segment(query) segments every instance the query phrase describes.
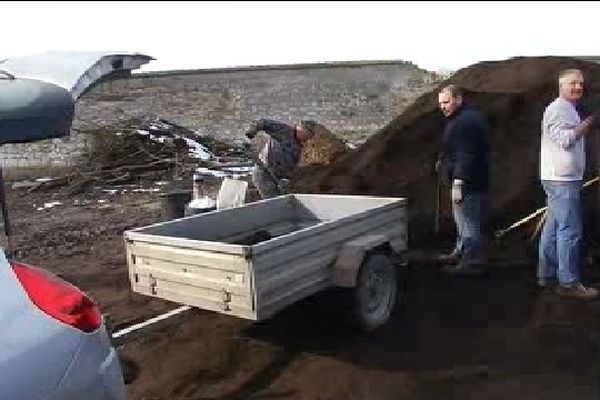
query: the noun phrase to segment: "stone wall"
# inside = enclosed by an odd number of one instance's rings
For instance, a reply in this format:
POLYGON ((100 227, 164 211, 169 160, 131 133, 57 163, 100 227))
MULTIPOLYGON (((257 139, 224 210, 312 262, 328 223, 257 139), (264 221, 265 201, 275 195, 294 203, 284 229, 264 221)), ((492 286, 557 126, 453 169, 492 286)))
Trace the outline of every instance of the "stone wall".
POLYGON ((210 134, 221 138, 238 139, 252 121, 259 118, 270 118, 291 122, 303 119, 316 119, 336 134, 350 141, 360 142, 388 123, 419 95, 431 89, 437 81, 437 76, 410 63, 399 61, 380 61, 376 62, 352 62, 198 70, 135 74, 129 78, 112 81, 97 86, 78 101, 71 137, 32 144, 6 145, 0 151, 4 166, 69 165, 86 147, 86 129, 113 124, 119 120, 140 117, 157 116, 196 130, 201 134, 210 134))

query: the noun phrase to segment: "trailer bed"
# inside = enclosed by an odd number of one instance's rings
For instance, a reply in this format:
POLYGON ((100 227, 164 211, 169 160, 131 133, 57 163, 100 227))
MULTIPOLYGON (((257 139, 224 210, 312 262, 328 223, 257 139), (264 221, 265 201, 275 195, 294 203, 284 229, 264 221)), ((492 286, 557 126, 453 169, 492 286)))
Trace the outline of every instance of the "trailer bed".
POLYGON ((131 286, 134 292, 256 321, 268 318, 286 306, 332 285, 332 268, 342 245, 364 235, 381 234, 389 238, 389 243, 396 252, 406 250, 406 200, 402 198, 389 198, 360 196, 290 194, 237 207, 200 214, 130 230, 124 233, 131 286))

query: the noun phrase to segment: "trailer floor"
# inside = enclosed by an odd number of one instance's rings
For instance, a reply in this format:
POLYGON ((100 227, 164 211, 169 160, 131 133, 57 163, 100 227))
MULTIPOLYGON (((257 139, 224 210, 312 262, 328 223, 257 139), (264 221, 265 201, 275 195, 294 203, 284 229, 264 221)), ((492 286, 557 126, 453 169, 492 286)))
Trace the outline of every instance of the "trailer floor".
MULTIPOLYGON (((492 270, 489 277, 482 279, 455 279, 444 276, 435 265, 414 264, 408 277, 407 301, 388 325, 372 335, 359 335, 337 320, 334 310, 322 305, 333 304, 333 293, 326 293, 295 304, 268 321, 256 325, 240 319, 199 310, 186 321, 127 344, 119 350, 127 378, 129 399, 241 399, 345 400, 354 399, 384 400, 413 399, 600 399, 600 302, 561 301, 555 295, 539 293, 532 287, 534 266, 505 264, 492 270)), ((100 204, 95 197, 86 205, 73 205, 75 198, 64 200, 62 205, 39 211, 35 208, 50 199, 49 194, 8 191, 18 259, 56 271, 89 293, 120 327, 175 308, 177 304, 132 294, 129 289, 122 236, 122 230, 157 221, 158 203, 155 194, 141 193, 112 197, 100 204)), ((588 278, 596 280, 598 273, 591 267, 585 272, 588 278)))

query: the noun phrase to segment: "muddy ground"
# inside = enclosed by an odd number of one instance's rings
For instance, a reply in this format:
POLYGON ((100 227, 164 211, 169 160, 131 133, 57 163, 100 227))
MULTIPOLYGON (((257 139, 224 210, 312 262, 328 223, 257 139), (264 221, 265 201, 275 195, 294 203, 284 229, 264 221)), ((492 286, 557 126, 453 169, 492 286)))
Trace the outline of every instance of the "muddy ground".
MULTIPOLYGON (((429 399, 600 399, 600 302, 587 303, 560 301, 552 294, 536 292, 532 287, 533 263, 522 260, 511 262, 510 251, 505 250, 487 278, 466 280, 446 278, 434 265, 416 261, 402 278, 406 285, 405 301, 388 325, 371 335, 355 334, 323 305, 334 302, 334 293, 325 293, 295 304, 268 321, 255 324, 236 318, 199 310, 186 321, 150 334, 119 349, 126 376, 129 399, 213 399, 368 400, 429 399)), ((121 327, 175 308, 176 304, 130 293, 122 235, 123 230, 155 222, 160 218, 158 193, 142 192, 111 195, 99 192, 61 198, 49 192, 27 193, 26 189, 9 189, 8 194, 18 259, 50 269, 87 291, 106 313, 121 327), (45 203, 58 200, 63 204, 38 211, 45 203)), ((447 237, 439 242, 424 244, 414 254, 416 259, 450 243, 447 237)), ((597 273, 594 264, 586 266, 586 277, 595 281, 597 273)))
MULTIPOLYGON (((600 399, 600 301, 584 302, 559 300, 554 294, 538 292, 534 286, 536 243, 528 240, 536 221, 490 246, 492 259, 489 277, 477 279, 454 279, 446 276, 428 259, 433 253, 449 249, 454 234, 447 200, 442 208, 442 236, 432 235, 437 183, 431 168, 438 152, 442 121, 437 108, 436 91, 425 94, 357 150, 326 160, 327 168, 309 165, 295 182, 297 191, 304 192, 408 196, 411 213, 409 222, 410 266, 400 277, 404 300, 387 325, 370 335, 356 333, 338 317, 335 292, 325 292, 289 307, 268 321, 256 323, 197 309, 187 320, 150 333, 119 348, 130 400, 237 400, 260 399, 318 400, 481 399, 600 399)), ((150 182, 143 188, 157 191, 135 191, 133 186, 113 194, 89 187, 79 195, 67 195, 68 191, 28 191, 27 186, 8 190, 17 259, 50 269, 86 291, 112 319, 118 329, 175 308, 176 304, 135 294, 130 291, 122 231, 160 221, 160 193, 179 184, 150 182), (52 207, 43 208, 52 201, 62 202, 52 207)), ((589 77, 591 92, 600 93, 600 66, 559 58, 516 59, 505 62, 482 63, 458 72, 452 80, 464 87, 490 120, 492 128, 492 174, 490 231, 503 227, 541 206, 543 195, 537 178, 539 126, 543 106, 554 96, 556 72, 568 66, 580 66, 589 77)), ((584 279, 600 284, 598 239, 586 241, 584 279)), ((586 240, 598 234, 598 192, 596 187, 586 191, 586 240)), ((590 176, 597 174, 598 140, 589 140, 590 176)), ((329 146, 316 147, 313 156, 323 161, 322 149, 338 154, 335 143, 329 146)), ((594 96, 590 104, 598 108, 600 97, 594 96)))

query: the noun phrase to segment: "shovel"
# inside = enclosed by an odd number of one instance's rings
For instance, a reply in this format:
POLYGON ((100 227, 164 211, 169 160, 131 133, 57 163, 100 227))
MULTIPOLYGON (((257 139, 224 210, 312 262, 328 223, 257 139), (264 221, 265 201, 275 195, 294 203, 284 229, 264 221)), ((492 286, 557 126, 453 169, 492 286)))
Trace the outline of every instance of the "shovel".
POLYGON ((435 213, 434 232, 437 237, 439 234, 440 222, 441 214, 441 202, 442 192, 440 176, 439 172, 436 172, 436 204, 435 213))

